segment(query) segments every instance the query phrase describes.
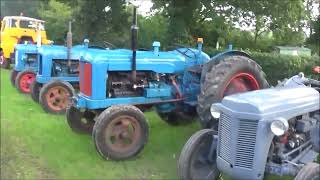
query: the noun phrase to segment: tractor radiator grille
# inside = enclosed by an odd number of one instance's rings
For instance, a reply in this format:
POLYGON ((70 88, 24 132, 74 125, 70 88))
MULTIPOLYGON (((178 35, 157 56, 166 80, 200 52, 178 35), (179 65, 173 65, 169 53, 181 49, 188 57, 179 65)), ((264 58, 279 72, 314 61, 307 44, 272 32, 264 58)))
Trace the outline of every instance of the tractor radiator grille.
POLYGON ((219 140, 220 144, 219 149, 219 156, 229 163, 231 163, 231 118, 227 115, 223 113, 222 112, 219 124, 219 140))
POLYGON ((256 140, 256 136, 258 125, 258 121, 254 120, 252 120, 240 119, 239 122, 238 133, 236 149, 235 166, 252 169, 253 165, 255 148, 256 140))

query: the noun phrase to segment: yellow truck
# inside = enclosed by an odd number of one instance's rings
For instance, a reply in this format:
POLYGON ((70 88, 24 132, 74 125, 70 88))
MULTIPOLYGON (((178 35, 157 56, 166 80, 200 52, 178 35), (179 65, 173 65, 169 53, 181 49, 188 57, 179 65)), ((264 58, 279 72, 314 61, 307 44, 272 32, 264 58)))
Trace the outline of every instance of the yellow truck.
POLYGON ((20 16, 5 16, 1 22, 1 27, 0 50, 0 61, 1 67, 5 68, 9 68, 11 63, 13 63, 14 59, 14 48, 16 44, 26 44, 24 43, 36 44, 37 42, 43 44, 49 44, 53 42, 47 39, 47 38, 43 20, 28 17, 20 16))

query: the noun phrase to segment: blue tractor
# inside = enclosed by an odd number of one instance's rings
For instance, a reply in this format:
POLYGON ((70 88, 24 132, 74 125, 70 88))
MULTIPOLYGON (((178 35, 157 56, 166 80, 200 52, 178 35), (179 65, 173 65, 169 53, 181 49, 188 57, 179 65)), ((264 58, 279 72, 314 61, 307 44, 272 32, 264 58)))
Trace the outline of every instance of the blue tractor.
POLYGON ((147 51, 137 49, 137 24, 136 7, 133 11, 134 16, 131 28, 132 34, 132 49, 105 50, 88 48, 80 57, 80 92, 72 100, 72 104, 67 110, 66 117, 70 128, 77 133, 92 133, 94 143, 97 150, 101 156, 107 159, 122 160, 135 156, 142 150, 148 139, 148 123, 142 111, 153 107, 162 119, 170 124, 178 124, 188 122, 198 116, 203 127, 217 126, 217 120, 210 115, 210 107, 212 103, 221 101, 224 96, 236 93, 261 89, 269 86, 261 67, 244 52, 230 50, 219 54, 211 58, 202 51, 203 40, 198 38, 197 48, 181 47, 171 51, 160 52, 160 42, 154 42, 152 49, 147 51))
POLYGON ((22 93, 30 93, 30 86, 31 84, 34 80, 37 72, 38 66, 38 61, 37 56, 38 50, 38 46, 33 44, 17 44, 15 47, 15 64, 13 69, 11 72, 10 80, 13 86, 17 86, 15 87, 22 93))
MULTIPOLYGON (((38 48, 38 68, 36 78, 30 86, 31 96, 35 102, 39 102, 45 111, 49 113, 56 114, 60 114, 64 113, 69 103, 69 98, 75 95, 75 90, 78 89, 79 79, 79 59, 81 52, 87 49, 89 45, 89 41, 85 39, 83 45, 78 45, 72 46, 71 21, 69 24, 69 30, 67 36, 67 46, 60 46, 56 45, 44 46, 38 48)), ((106 49, 98 46, 90 46, 90 48, 95 48, 106 49)))

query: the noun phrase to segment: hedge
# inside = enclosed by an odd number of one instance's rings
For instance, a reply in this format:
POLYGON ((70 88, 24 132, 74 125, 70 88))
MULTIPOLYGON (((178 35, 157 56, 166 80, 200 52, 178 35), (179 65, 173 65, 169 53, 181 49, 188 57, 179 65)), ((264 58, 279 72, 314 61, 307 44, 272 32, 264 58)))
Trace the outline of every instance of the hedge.
MULTIPOLYGON (((312 73, 312 68, 316 65, 320 66, 320 57, 316 55, 312 56, 301 56, 283 55, 272 53, 268 53, 256 52, 244 51, 247 53, 260 65, 265 73, 266 73, 268 82, 272 85, 277 85, 278 80, 282 80, 286 78, 292 77, 300 72, 304 72, 305 76, 320 80, 320 76, 312 73)), ((226 51, 224 50, 217 50, 213 48, 206 48, 203 50, 211 55, 209 56, 213 56, 218 53, 226 51)))
POLYGON ((300 56, 282 55, 271 53, 267 53, 251 52, 250 55, 262 68, 265 73, 266 73, 268 82, 273 85, 276 85, 278 80, 282 80, 286 78, 288 78, 299 73, 300 72, 304 72, 304 74, 308 77, 314 78, 319 80, 319 75, 317 75, 312 72, 312 68, 316 65, 320 66, 320 60, 319 56, 300 56))

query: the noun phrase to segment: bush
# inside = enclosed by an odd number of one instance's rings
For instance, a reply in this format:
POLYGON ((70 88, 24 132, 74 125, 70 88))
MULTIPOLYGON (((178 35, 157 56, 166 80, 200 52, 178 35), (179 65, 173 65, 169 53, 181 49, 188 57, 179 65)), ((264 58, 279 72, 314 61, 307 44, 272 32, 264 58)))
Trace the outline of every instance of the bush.
POLYGON ((288 78, 299 73, 300 72, 304 72, 305 75, 312 78, 320 80, 319 79, 319 75, 316 75, 312 73, 312 68, 316 65, 320 66, 320 60, 319 56, 309 56, 311 57, 304 56, 300 56, 282 55, 270 53, 264 53, 253 52, 249 53, 255 61, 259 64, 260 64, 267 76, 267 78, 270 84, 275 85, 276 85, 278 80, 283 80, 284 78, 288 78))

